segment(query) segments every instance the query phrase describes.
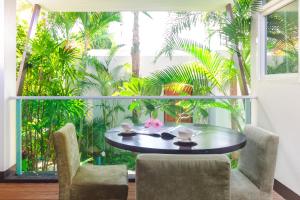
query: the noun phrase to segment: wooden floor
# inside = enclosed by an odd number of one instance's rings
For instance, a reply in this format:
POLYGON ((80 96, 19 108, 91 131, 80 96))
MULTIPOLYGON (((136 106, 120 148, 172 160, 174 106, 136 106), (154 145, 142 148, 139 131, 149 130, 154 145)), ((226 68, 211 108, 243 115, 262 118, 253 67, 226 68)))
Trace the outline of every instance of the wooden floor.
MULTIPOLYGON (((43 184, 25 183, 18 183, 20 184, 12 183, 0 183, 0 200, 57 200, 58 198, 58 184, 56 183, 43 184)), ((135 187, 134 183, 129 183, 129 195, 128 200, 135 200, 135 187)), ((276 200, 284 200, 283 198, 274 192, 273 199, 276 200)))

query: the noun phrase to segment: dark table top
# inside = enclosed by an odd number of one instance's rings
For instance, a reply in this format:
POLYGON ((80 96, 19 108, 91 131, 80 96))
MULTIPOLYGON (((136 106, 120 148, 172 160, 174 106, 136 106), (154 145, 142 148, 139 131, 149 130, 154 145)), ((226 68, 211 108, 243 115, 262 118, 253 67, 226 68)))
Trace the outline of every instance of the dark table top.
MULTIPOLYGON (((174 154, 222 154, 231 152, 235 151, 244 147, 246 143, 246 137, 241 133, 237 132, 232 129, 209 125, 182 125, 186 127, 193 129, 195 133, 192 138, 192 141, 196 143, 194 146, 179 146, 174 144, 179 140, 176 138, 170 140, 166 140, 159 137, 153 137, 153 136, 137 134, 133 136, 120 136, 120 128, 114 129, 109 130, 105 135, 106 142, 115 147, 122 149, 140 153, 151 153, 174 154)), ((134 128, 138 134, 138 129, 142 129, 142 127, 134 127, 134 128)), ((172 132, 172 134, 176 135, 176 132, 172 132)))

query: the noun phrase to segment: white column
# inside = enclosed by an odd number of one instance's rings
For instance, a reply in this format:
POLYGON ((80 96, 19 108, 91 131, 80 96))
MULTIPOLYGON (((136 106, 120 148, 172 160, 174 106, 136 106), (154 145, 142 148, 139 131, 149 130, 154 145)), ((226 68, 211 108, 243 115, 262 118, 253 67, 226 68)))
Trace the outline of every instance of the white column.
POLYGON ((15 101, 9 101, 9 96, 16 96, 16 0, 0 0, 0 171, 4 171, 6 170, 15 164, 15 101))
MULTIPOLYGON (((259 25, 259 18, 258 14, 254 14, 252 15, 251 34, 251 67, 252 65, 251 72, 251 92, 252 96, 256 96, 257 95, 256 90, 257 84, 256 84, 259 79, 260 73, 260 48, 262 48, 259 43, 260 37, 260 31, 259 33, 261 27, 259 25)), ((258 100, 252 100, 251 105, 251 124, 256 125, 257 125, 257 106, 258 100)))

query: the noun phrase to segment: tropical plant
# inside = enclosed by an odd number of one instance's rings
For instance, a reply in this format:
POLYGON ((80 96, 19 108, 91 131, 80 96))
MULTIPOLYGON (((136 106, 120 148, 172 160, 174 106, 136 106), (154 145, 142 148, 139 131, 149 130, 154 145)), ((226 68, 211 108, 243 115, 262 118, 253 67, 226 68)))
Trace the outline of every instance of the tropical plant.
POLYGON ((85 13, 76 13, 77 17, 80 19, 82 27, 81 30, 80 34, 83 41, 84 47, 84 53, 86 53, 89 48, 91 48, 93 41, 100 39, 103 34, 107 36, 107 32, 108 26, 111 22, 119 22, 121 18, 119 13, 117 12, 112 13, 108 12, 94 13, 89 13, 83 12, 85 13))
MULTIPOLYGON (((192 41, 178 38, 172 38, 173 41, 169 41, 165 47, 160 53, 159 55, 166 53, 167 55, 171 55, 174 50, 181 50, 187 52, 196 59, 196 61, 176 66, 172 66, 164 70, 155 73, 148 79, 155 85, 161 85, 164 90, 167 86, 167 89, 183 95, 189 95, 189 92, 185 92, 184 88, 188 87, 191 88, 193 95, 199 95, 208 96, 213 95, 217 92, 226 96, 231 82, 232 78, 235 77, 237 72, 232 61, 223 57, 218 54, 207 49, 202 45, 192 41)), ((213 108, 219 108, 229 110, 233 115, 233 121, 240 130, 241 126, 239 124, 239 118, 241 118, 240 110, 236 104, 232 104, 228 101, 217 102, 214 100, 203 100, 199 101, 182 101, 185 114, 198 113, 201 117, 199 118, 208 117, 208 109, 213 108)), ((180 103, 176 104, 180 106, 180 103)))
MULTIPOLYGON (((227 12, 222 14, 214 14, 213 24, 217 23, 220 28, 219 31, 227 40, 227 45, 232 54, 237 56, 232 58, 236 60, 236 65, 238 69, 238 74, 237 78, 240 84, 241 94, 245 95, 249 95, 250 77, 251 72, 250 70, 251 62, 250 64, 251 36, 251 28, 252 14, 260 9, 262 4, 262 0, 235 0, 232 9, 231 6, 227 6, 227 12)), ((206 16, 207 24, 212 23, 210 16, 206 16)))
MULTIPOLYGON (((80 92, 77 88, 77 79, 82 76, 77 66, 78 58, 78 50, 70 45, 64 40, 59 41, 53 38, 52 35, 45 25, 45 21, 41 21, 37 30, 36 37, 30 42, 31 46, 31 54, 28 60, 28 68, 24 84, 23 95, 30 96, 57 96, 55 95, 68 96, 75 95, 80 92)), ((53 132, 66 123, 72 121, 80 120, 85 115, 85 106, 84 102, 80 100, 58 101, 29 100, 22 103, 22 121, 23 125, 22 130, 23 152, 25 156, 24 161, 25 169, 29 171, 40 171, 55 170, 55 161, 54 152, 52 144, 52 136, 53 132)), ((23 48, 22 38, 24 37, 24 29, 19 26, 17 39, 19 49, 23 48)))
POLYGON ((52 32, 55 38, 65 38, 66 40, 70 40, 72 35, 72 32, 71 32, 76 22, 78 17, 73 13, 52 12, 51 12, 49 12, 48 15, 48 22, 52 32))
MULTIPOLYGON (((194 57, 194 61, 180 65, 169 67, 165 70, 159 71, 146 78, 138 78, 138 72, 139 64, 132 64, 133 75, 129 80, 120 78, 117 72, 122 66, 111 66, 113 58, 116 52, 122 45, 116 46, 111 39, 108 29, 109 24, 120 20, 120 13, 48 13, 39 24, 36 36, 31 42, 30 56, 28 60, 28 69, 24 86, 24 95, 31 96, 70 96, 79 95, 92 89, 97 91, 99 95, 106 96, 116 95, 127 96, 161 96, 165 90, 171 90, 180 95, 206 95, 227 94, 233 78, 238 76, 239 70, 235 68, 231 60, 222 56, 195 42, 180 38, 179 35, 182 30, 191 28, 199 19, 199 12, 192 13, 177 13, 180 18, 174 23, 164 49, 159 53, 171 56, 174 50, 184 51, 194 57), (109 56, 104 61, 88 55, 88 50, 95 47, 110 48, 109 56), (79 26, 79 30, 74 29, 74 25, 79 26), (185 23, 186 16, 189 21, 185 23)), ((106 151, 105 163, 116 164, 122 162, 128 163, 130 168, 134 168, 134 155, 105 145, 104 136, 105 131, 119 124, 128 113, 133 122, 138 123, 142 115, 148 115, 155 118, 163 112, 173 117, 183 118, 187 115, 198 116, 201 118, 208 118, 210 108, 220 108, 232 112, 234 122, 239 126, 241 110, 238 105, 226 100, 219 101, 207 100, 196 101, 191 99, 182 101, 149 99, 131 101, 126 112, 123 102, 90 100, 86 102, 81 100, 53 101, 24 101, 22 111, 23 126, 22 139, 26 167, 27 171, 55 170, 55 159, 52 144, 52 133, 69 121, 76 124, 82 161, 88 162, 95 152, 106 151)), ((18 61, 24 49, 24 39, 26 33, 23 25, 18 27, 18 61)), ((132 52, 133 60, 139 58, 139 47, 132 52)), ((138 47, 139 39, 133 33, 133 46, 138 47)), ((138 32, 138 18, 135 18, 133 32, 138 32)))
POLYGON ((17 42, 16 50, 17 68, 17 72, 19 71, 19 67, 22 60, 22 56, 25 49, 25 45, 27 38, 26 28, 27 30, 28 28, 28 24, 24 21, 23 21, 19 24, 17 24, 17 31, 16 44, 17 42))
POLYGON ((155 84, 159 84, 166 85, 176 83, 175 88, 173 89, 179 88, 181 83, 183 87, 187 84, 193 87, 193 95, 211 95, 214 89, 218 89, 218 91, 225 95, 227 94, 226 87, 230 82, 231 79, 236 75, 236 71, 231 60, 225 58, 216 53, 215 53, 204 47, 199 43, 184 39, 177 38, 173 38, 173 41, 168 41, 164 49, 162 49, 159 55, 166 54, 171 55, 174 50, 179 50, 184 51, 188 53, 196 59, 196 61, 176 66, 172 66, 164 70, 154 73, 150 78, 151 82, 155 84))
POLYGON ((82 72, 84 75, 84 79, 80 81, 79 80, 80 86, 84 92, 85 91, 89 89, 96 89, 100 96, 110 96, 115 93, 118 87, 121 83, 121 80, 118 80, 118 74, 119 70, 123 67, 123 65, 115 66, 110 66, 112 60, 114 56, 118 49, 122 47, 124 45, 117 45, 119 46, 115 46, 110 49, 109 54, 106 59, 102 61, 95 57, 89 56, 85 56, 82 60, 82 64, 84 67, 82 72))
MULTIPOLYGON (((129 81, 124 82, 119 86, 117 91, 112 95, 117 96, 149 96, 155 93, 159 96, 160 93, 153 90, 152 89, 146 80, 143 78, 132 77, 129 81)), ((143 108, 143 100, 134 100, 129 104, 128 109, 132 112, 131 116, 126 117, 129 118, 133 121, 134 125, 139 123, 139 119, 143 108)))
MULTIPOLYGON (((252 12, 258 10, 262 4, 261 0, 235 0, 231 10, 231 6, 227 6, 227 13, 216 12, 208 13, 187 12, 175 13, 175 19, 170 23, 170 27, 167 29, 166 40, 165 44, 157 56, 156 62, 162 54, 168 55, 171 59, 174 50, 179 50, 187 52, 198 60, 194 63, 189 63, 182 65, 168 68, 167 70, 155 74, 155 79, 166 85, 171 83, 171 87, 177 94, 181 91, 182 96, 189 94, 184 92, 185 84, 188 83, 189 87, 193 87, 193 95, 212 95, 213 91, 226 95, 229 91, 231 95, 237 95, 237 87, 236 80, 239 80, 242 95, 248 95, 248 88, 250 84, 250 46, 251 16, 252 12), (206 49, 204 45, 197 44, 188 40, 180 38, 180 33, 185 30, 189 30, 200 21, 204 22, 210 34, 209 37, 216 33, 220 34, 227 39, 230 58, 238 58, 235 62, 236 69, 234 63, 221 56, 206 49), (199 68, 199 64, 205 67, 205 71, 199 68), (216 68, 211 64, 216 62, 216 68), (200 53, 202 52, 209 52, 209 54, 200 53), (209 62, 205 61, 208 57, 209 62), (224 64, 218 64, 219 62, 224 64), (215 56, 210 56, 210 54, 215 56)), ((229 101, 222 105, 207 102, 204 104, 219 106, 230 111, 232 115, 232 122, 238 122, 236 114, 234 110, 238 105, 236 101, 229 101)), ((205 115, 205 111, 200 108, 201 113, 205 115)), ((240 126, 235 123, 233 127, 240 126)), ((194 109, 193 105, 191 108, 194 109)))
POLYGON ((91 48, 111 48, 112 44, 111 38, 108 32, 108 27, 110 23, 115 22, 119 22, 121 18, 120 13, 116 12, 69 12, 65 13, 55 12, 50 12, 48 16, 49 20, 49 24, 52 29, 55 36, 59 37, 63 36, 64 38, 68 40, 72 37, 73 38, 83 46, 83 55, 86 55, 87 51, 91 48), (72 36, 72 30, 75 25, 80 28, 79 33, 74 31, 72 36))
MULTIPOLYGON (((241 93, 244 95, 248 95, 248 88, 250 84, 250 43, 251 21, 251 14, 259 9, 262 3, 262 0, 235 0, 231 11, 231 6, 227 6, 227 13, 218 12, 204 13, 199 13, 195 12, 189 13, 186 12, 178 13, 174 20, 172 21, 171 26, 167 29, 166 40, 166 44, 163 48, 162 52, 167 53, 171 58, 171 51, 168 51, 169 45, 172 41, 176 41, 180 33, 184 30, 189 30, 194 26, 200 21, 205 23, 209 33, 209 38, 216 33, 220 34, 227 39, 227 46, 232 55, 235 54, 237 55, 236 65, 238 66, 236 76, 239 81, 240 85, 241 93)), ((210 41, 209 39, 206 41, 210 41)))
MULTIPOLYGON (((37 32, 34 38, 30 43, 30 55, 27 61, 27 71, 24 86, 23 95, 30 96, 69 96, 80 95, 82 91, 80 87, 84 81, 86 86, 92 83, 100 84, 99 90, 104 95, 110 95, 113 91, 108 91, 113 87, 110 83, 114 84, 114 73, 109 73, 108 66, 113 56, 111 55, 105 62, 101 63, 88 56, 87 51, 91 48, 112 48, 111 53, 112 55, 120 46, 114 47, 110 36, 108 32, 108 27, 111 22, 116 22, 120 21, 120 14, 107 12, 95 13, 68 13, 48 12, 39 22, 37 32), (98 73, 96 76, 86 70, 87 65, 92 65, 96 68, 98 73), (75 26, 79 27, 79 30, 74 28, 75 26), (99 79, 98 76, 104 80, 99 79)), ((35 101, 24 101, 22 105, 22 120, 23 124, 22 131, 24 163, 24 169, 28 171, 41 171, 56 170, 55 163, 55 158, 52 143, 52 133, 68 122, 72 122, 77 125, 80 148, 83 154, 82 159, 87 159, 86 148, 90 148, 94 143, 98 147, 103 147, 104 133, 107 128, 114 126, 117 122, 117 114, 124 111, 121 105, 104 102, 92 106, 81 100, 47 101, 37 100, 35 101), (88 121, 95 110, 102 111, 92 121, 88 121), (98 129, 91 135, 90 128, 98 129)), ((23 23, 18 25, 17 45, 18 50, 17 57, 18 62, 20 62, 24 49, 26 40, 26 32, 27 24, 23 23)))
POLYGON ((79 55, 78 49, 73 47, 65 41, 58 41, 52 37, 48 29, 44 27, 44 25, 40 23, 35 39, 31 43, 31 53, 30 57, 28 61, 28 69, 27 74, 25 79, 24 90, 24 95, 30 96, 34 95, 37 96, 46 95, 44 96, 51 95, 51 96, 60 95, 67 96, 71 94, 75 94, 79 92, 76 85, 78 77, 79 78, 83 76, 78 70, 76 65, 78 61, 79 55))
POLYGON ((104 100, 102 101, 96 101, 91 105, 89 105, 87 113, 91 115, 87 119, 82 122, 77 120, 77 126, 81 127, 84 132, 79 132, 78 136, 80 148, 81 155, 81 159, 84 160, 89 159, 92 153, 94 153, 96 148, 100 152, 108 152, 113 154, 114 151, 105 148, 105 139, 104 135, 107 130, 114 127, 118 125, 120 118, 118 117, 121 112, 126 112, 122 105, 117 102, 106 101, 104 100))

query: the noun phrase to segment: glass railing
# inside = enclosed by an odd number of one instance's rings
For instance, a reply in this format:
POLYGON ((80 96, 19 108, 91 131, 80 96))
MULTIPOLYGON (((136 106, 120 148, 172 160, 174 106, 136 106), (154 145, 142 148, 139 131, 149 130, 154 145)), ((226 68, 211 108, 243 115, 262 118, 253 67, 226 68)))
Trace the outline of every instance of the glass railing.
POLYGON ((53 145, 53 133, 69 122, 75 124, 77 133, 81 159, 82 164, 87 163, 92 163, 97 165, 116 164, 127 164, 128 168, 133 170, 135 166, 135 160, 136 154, 131 152, 121 150, 108 145, 105 141, 105 132, 110 129, 119 126, 124 122, 128 122, 136 124, 142 124, 151 117, 156 118, 166 124, 170 123, 185 124, 183 123, 208 124, 231 128, 241 132, 246 124, 251 122, 251 101, 256 98, 248 96, 233 97, 213 96, 166 96, 154 97, 150 96, 136 97, 58 97, 16 97, 12 98, 16 103, 16 169, 17 175, 31 175, 56 174, 56 166, 55 155, 53 145))

